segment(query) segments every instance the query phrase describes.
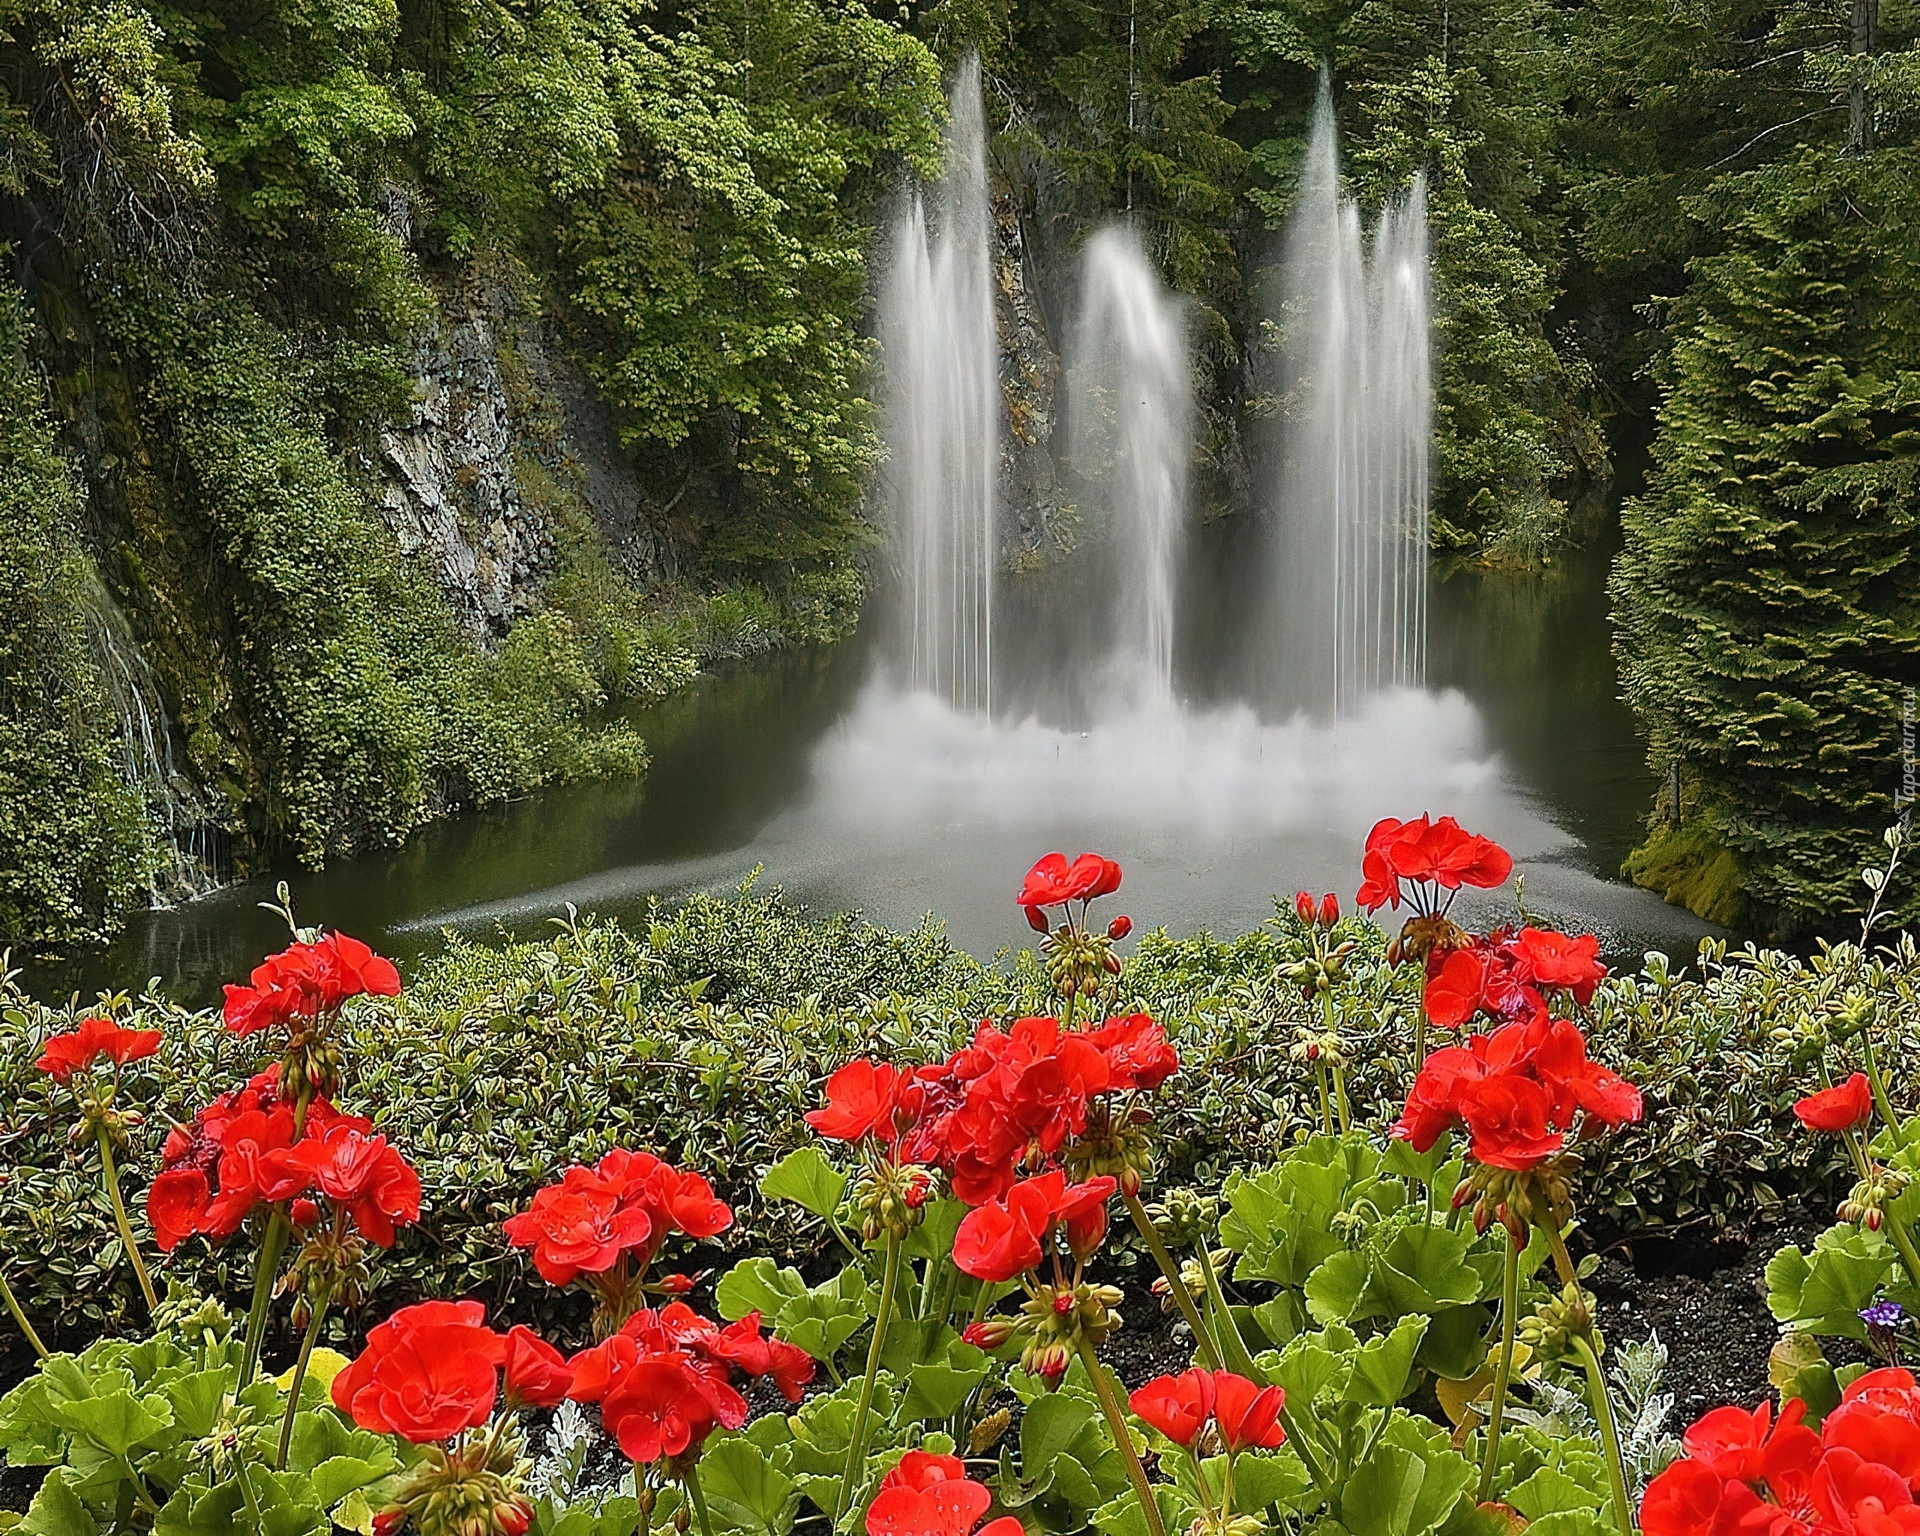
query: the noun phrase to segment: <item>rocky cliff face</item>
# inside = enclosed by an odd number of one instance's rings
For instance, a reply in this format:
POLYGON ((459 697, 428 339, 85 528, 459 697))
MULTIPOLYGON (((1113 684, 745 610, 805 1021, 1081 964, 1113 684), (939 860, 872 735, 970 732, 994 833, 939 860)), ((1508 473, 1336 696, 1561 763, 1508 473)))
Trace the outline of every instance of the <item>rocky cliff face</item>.
POLYGON ((1057 341, 1050 333, 1029 245, 1014 198, 1002 192, 993 201, 995 246, 992 252, 1006 427, 1002 440, 1000 499, 1003 554, 1018 569, 1032 568, 1071 545, 1070 511, 1055 458, 1055 437, 1061 406, 1061 365, 1057 341))
POLYGON ((443 297, 440 316, 417 337, 414 361, 414 402, 410 417, 381 427, 372 475, 375 502, 405 555, 427 550, 461 623, 477 644, 489 648, 523 615, 536 610, 555 559, 555 510, 546 488, 563 483, 585 512, 616 568, 642 588, 680 574, 677 550, 648 524, 646 500, 610 416, 585 378, 560 355, 544 322, 505 274, 479 270, 443 297))

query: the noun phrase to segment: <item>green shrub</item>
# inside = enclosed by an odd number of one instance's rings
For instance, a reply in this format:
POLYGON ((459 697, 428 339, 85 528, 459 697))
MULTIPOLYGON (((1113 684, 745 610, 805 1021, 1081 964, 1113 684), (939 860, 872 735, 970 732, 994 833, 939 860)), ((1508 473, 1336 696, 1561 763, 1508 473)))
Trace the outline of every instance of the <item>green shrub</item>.
MULTIPOLYGON (((800 1120, 828 1070, 857 1054, 932 1055, 961 1040, 979 1018, 1052 1010, 1031 952, 986 965, 955 949, 935 925, 897 933, 847 915, 814 920, 773 894, 696 898, 635 932, 612 923, 570 923, 545 942, 490 946, 459 939, 421 968, 399 1000, 361 1005, 349 1020, 347 1105, 371 1115, 419 1166, 427 1196, 421 1233, 380 1264, 372 1313, 406 1296, 473 1294, 530 1319, 580 1321, 505 1248, 498 1224, 562 1166, 619 1144, 648 1148, 702 1167, 742 1216, 733 1238, 782 1263, 812 1265, 828 1242, 821 1225, 758 1196, 760 1173, 811 1137, 800 1120)), ((1845 945, 1810 958, 1705 945, 1698 968, 1680 975, 1655 955, 1642 975, 1608 982, 1594 1000, 1593 1052, 1644 1086, 1647 1120, 1597 1146, 1582 1181, 1581 1207, 1590 1223, 1722 1225, 1792 1197, 1837 1198, 1840 1164, 1831 1146, 1801 1133, 1789 1113, 1834 1011, 1853 992, 1878 999, 1874 1028, 1895 1071, 1920 1060, 1920 960, 1910 939, 1871 963, 1845 945)), ((1267 1166, 1318 1122, 1311 1072, 1291 1058, 1307 1020, 1306 1004, 1276 973, 1300 953, 1292 920, 1236 939, 1142 937, 1114 1004, 1149 1009, 1165 1022, 1186 1063, 1164 1103, 1165 1185, 1211 1183, 1233 1170, 1267 1166)), ((99 1267, 112 1250, 112 1218, 90 1170, 70 1166, 44 1078, 31 1066, 40 1040, 72 1017, 9 988, 0 999, 0 1166, 14 1170, 0 1197, 0 1250, 25 1305, 56 1336, 114 1326, 139 1307, 131 1275, 99 1267)), ((133 1095, 153 1108, 125 1165, 150 1173, 165 1128, 267 1061, 264 1049, 226 1034, 216 1015, 121 997, 109 1007, 167 1031, 163 1055, 129 1069, 133 1095)), ((1338 1003, 1357 1115, 1376 1126, 1396 1115, 1407 1078, 1416 975, 1385 966, 1383 934, 1350 919, 1357 949, 1338 1003)), ((246 1282, 195 1240, 172 1255, 172 1273, 233 1297, 246 1282)))

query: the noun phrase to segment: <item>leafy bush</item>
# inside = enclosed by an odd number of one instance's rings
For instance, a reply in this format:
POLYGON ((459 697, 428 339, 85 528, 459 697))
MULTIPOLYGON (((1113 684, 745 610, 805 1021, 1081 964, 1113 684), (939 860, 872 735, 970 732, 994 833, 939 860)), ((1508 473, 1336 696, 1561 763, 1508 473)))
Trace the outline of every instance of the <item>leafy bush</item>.
MULTIPOLYGON (((571 1303, 524 1290, 520 1265, 508 1262, 497 1224, 533 1183, 621 1141, 702 1165, 778 1262, 812 1266, 832 1239, 789 1207, 764 1209, 755 1184, 764 1170, 809 1139, 798 1117, 829 1070, 863 1051, 933 1054, 959 1041, 979 1019, 1043 1011, 1047 982, 1031 951, 990 966, 957 951, 934 925, 900 933, 842 916, 816 921, 776 895, 696 898, 635 932, 609 922, 567 925, 545 942, 490 946, 459 938, 422 968, 401 998, 364 1004, 347 1022, 357 1095, 419 1166, 428 1194, 423 1235, 382 1270, 384 1295, 473 1294, 532 1314, 571 1303)), ((1590 1150, 1583 1202, 1589 1220, 1611 1225, 1724 1224, 1791 1197, 1838 1198, 1843 1157, 1791 1128, 1796 1083, 1842 1002, 1861 991, 1879 1000, 1873 1028, 1898 1063, 1920 1060, 1920 960, 1910 939, 1871 962, 1847 945, 1800 957, 1707 944, 1698 966, 1682 973, 1657 956, 1640 976, 1610 980, 1593 1000, 1594 1047, 1644 1088, 1647 1119, 1590 1150)), ((1142 936, 1116 1001, 1162 1019, 1189 1066, 1184 1090, 1161 1116, 1168 1182, 1203 1183, 1271 1163, 1319 1121, 1312 1074, 1292 1053, 1315 1022, 1282 971, 1301 955, 1302 934, 1289 915, 1267 930, 1227 939, 1142 936)), ((73 1016, 9 987, 0 1003, 0 1164, 15 1169, 0 1197, 0 1234, 25 1302, 54 1334, 113 1325, 137 1304, 130 1277, 96 1257, 112 1250, 112 1216, 89 1178, 72 1173, 30 1047, 73 1016)), ((1412 968, 1388 969, 1378 929, 1347 921, 1356 948, 1339 995, 1357 1115, 1376 1124, 1398 1112, 1418 991, 1412 968)), ((207 1015, 152 1000, 115 999, 113 1013, 167 1030, 165 1063, 129 1069, 154 1107, 133 1157, 150 1157, 165 1128, 264 1060, 207 1015)), ((226 1292, 239 1278, 182 1249, 172 1262, 182 1278, 226 1292)))

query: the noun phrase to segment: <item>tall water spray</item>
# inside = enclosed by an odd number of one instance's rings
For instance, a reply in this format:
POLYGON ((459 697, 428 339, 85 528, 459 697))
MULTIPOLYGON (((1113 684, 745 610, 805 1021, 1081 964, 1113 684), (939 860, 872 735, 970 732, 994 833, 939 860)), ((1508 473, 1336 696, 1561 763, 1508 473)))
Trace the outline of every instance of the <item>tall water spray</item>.
POLYGON ((1172 697, 1175 592, 1193 427, 1192 390, 1182 309, 1162 283, 1130 227, 1115 225, 1097 232, 1084 251, 1082 301, 1073 347, 1071 412, 1076 473, 1108 516, 1106 562, 1113 581, 1111 656, 1115 681, 1123 693, 1156 700, 1172 697))
POLYGON ((964 710, 990 712, 993 700, 993 587, 997 549, 995 503, 1001 411, 980 77, 977 58, 967 58, 952 90, 944 176, 929 202, 916 188, 895 229, 891 271, 882 296, 886 426, 901 569, 898 614, 898 661, 908 683, 964 710))
POLYGON ((1281 666, 1306 682, 1294 702, 1345 713, 1382 688, 1424 685, 1431 413, 1431 346, 1428 239, 1423 178, 1380 212, 1370 243, 1363 240, 1359 206, 1340 191, 1337 133, 1329 93, 1322 81, 1297 208, 1288 225, 1285 255, 1285 418, 1278 597, 1282 607, 1281 666))

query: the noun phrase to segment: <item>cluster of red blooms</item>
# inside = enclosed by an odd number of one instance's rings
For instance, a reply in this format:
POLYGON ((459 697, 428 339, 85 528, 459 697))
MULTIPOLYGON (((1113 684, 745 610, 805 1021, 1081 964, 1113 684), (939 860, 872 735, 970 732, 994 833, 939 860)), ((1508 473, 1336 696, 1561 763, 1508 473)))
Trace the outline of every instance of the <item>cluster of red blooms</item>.
MULTIPOLYGON (((866 1536, 969 1536, 992 1504, 992 1493, 983 1485, 967 1479, 964 1464, 958 1457, 917 1450, 909 1450, 883 1479, 865 1518, 866 1536)), ((982 1528, 977 1536, 1023 1536, 1024 1528, 1016 1516, 1002 1516, 982 1528)))
POLYGON ((1424 1153, 1448 1129, 1462 1125, 1470 1135, 1472 1156, 1483 1165, 1518 1172, 1527 1172, 1561 1151, 1579 1116, 1582 1129, 1638 1121, 1643 1110, 1640 1090, 1587 1056, 1585 1037, 1571 1021, 1537 1017, 1432 1053, 1421 1068, 1393 1133, 1424 1153))
POLYGON ((312 942, 297 941, 280 953, 269 957, 251 972, 249 986, 226 985, 223 1013, 227 1028, 241 1036, 338 1010, 347 1000, 361 995, 398 996, 401 984, 396 967, 361 941, 333 931, 312 942))
POLYGON ((504 1373, 504 1395, 511 1406, 554 1407, 570 1393, 574 1370, 555 1348, 521 1325, 503 1335, 486 1326, 484 1305, 477 1301, 428 1301, 400 1309, 370 1331, 364 1351, 335 1377, 331 1389, 333 1403, 363 1428, 400 1436, 416 1444, 434 1443, 485 1424, 491 1417, 504 1373))
POLYGON ((1005 1031, 983 1021, 970 1044, 943 1061, 908 1070, 861 1060, 838 1069, 826 1084, 826 1106, 807 1115, 807 1121, 822 1137, 851 1142, 875 1135, 890 1144, 897 1158, 942 1168, 957 1198, 975 1206, 1007 1196, 1025 1168, 1040 1166, 1087 1129, 1090 1105, 1102 1095, 1156 1090, 1179 1068, 1178 1056, 1161 1026, 1145 1014, 1134 1014, 1082 1031, 1065 1030, 1054 1017, 1022 1017, 1005 1031))
POLYGON ((1134 1414, 1187 1451, 1193 1450, 1211 1421, 1223 1447, 1230 1455, 1249 1448, 1274 1449, 1286 1440, 1280 1420, 1286 1397, 1280 1386, 1263 1386, 1229 1371, 1193 1369, 1178 1375, 1161 1375, 1130 1394, 1129 1404, 1134 1414))
POLYGON ((1397 910, 1404 899, 1418 915, 1435 915, 1444 910, 1462 885, 1488 889, 1501 885, 1512 871, 1512 857, 1490 839, 1464 832, 1452 816, 1432 821, 1424 814, 1412 822, 1385 817, 1368 832, 1362 864, 1363 882, 1357 895, 1358 904, 1369 913, 1388 903, 1397 910))
POLYGON ((48 1038, 36 1063, 37 1068, 63 1084, 69 1082, 74 1072, 87 1072, 103 1057, 118 1066, 153 1056, 160 1049, 162 1034, 157 1030, 130 1030, 118 1027, 105 1018, 89 1017, 81 1021, 74 1031, 48 1038))
POLYGON ((979 1205, 964 1217, 954 1237, 952 1260, 963 1273, 988 1282, 1006 1282, 1039 1268, 1044 1257, 1053 1253, 1056 1233, 1064 1236, 1069 1250, 1082 1264, 1098 1247, 1107 1229, 1107 1202, 1118 1185, 1113 1177, 1101 1176, 1070 1185, 1063 1173, 1056 1169, 1014 1184, 1002 1199, 979 1205))
MULTIPOLYGON (((1086 903, 1117 891, 1123 879, 1120 864, 1097 853, 1083 853, 1070 863, 1062 852, 1045 854, 1030 870, 1016 899, 1025 912, 1030 926, 1039 933, 1049 931, 1045 909, 1077 902, 1086 903)), ((1131 929, 1131 920, 1122 916, 1108 932, 1115 939, 1124 938, 1131 929)))
POLYGON ((1643 1499, 1639 1519, 1644 1536, 1915 1536, 1920 1532, 1920 1509, 1914 1497, 1920 1486, 1920 1388, 1907 1370, 1883 1369, 1870 1372, 1849 1385, 1817 1431, 1803 1422, 1805 1405, 1793 1399, 1775 1420, 1767 1403, 1752 1411, 1730 1406, 1714 1410, 1694 1424, 1682 1438, 1686 1454, 1653 1479, 1643 1499))
POLYGON ((1423 1001, 1429 1022, 1446 1028, 1460 1027, 1481 1013, 1506 1022, 1543 1018, 1548 1010, 1541 989, 1564 989, 1580 1007, 1586 1007, 1608 970, 1598 959, 1599 941, 1595 935, 1572 936, 1530 927, 1473 937, 1466 946, 1433 955, 1423 1001))
POLYGON ((148 1214, 159 1247, 166 1252, 197 1233, 218 1241, 231 1236, 257 1207, 292 1201, 291 1216, 297 1225, 311 1225, 320 1215, 313 1196, 333 1201, 366 1239, 384 1248, 393 1245, 396 1226, 419 1221, 421 1182, 402 1154, 362 1118, 340 1113, 324 1096, 312 1099, 303 1126, 297 1128, 295 1105, 278 1093, 278 1064, 201 1109, 191 1124, 172 1128, 162 1148, 162 1169, 148 1189, 148 1214))
POLYGON ((677 1300, 660 1310, 642 1309, 631 1316, 617 1334, 573 1357, 570 1394, 576 1401, 599 1403, 603 1425, 636 1465, 697 1454, 714 1427, 739 1428, 748 1418, 748 1404, 733 1384, 733 1373, 771 1380, 789 1403, 798 1402, 815 1371, 815 1361, 797 1346, 762 1334, 758 1311, 720 1328, 677 1300))
POLYGON ((712 1237, 732 1225, 733 1213, 700 1174, 677 1168, 649 1153, 613 1149, 591 1167, 577 1165, 566 1170, 559 1183, 540 1189, 527 1209, 503 1224, 510 1244, 531 1249, 536 1270, 551 1284, 564 1287, 583 1274, 592 1282, 631 1255, 636 1270, 644 1272, 668 1236, 677 1232, 696 1238, 712 1237))

